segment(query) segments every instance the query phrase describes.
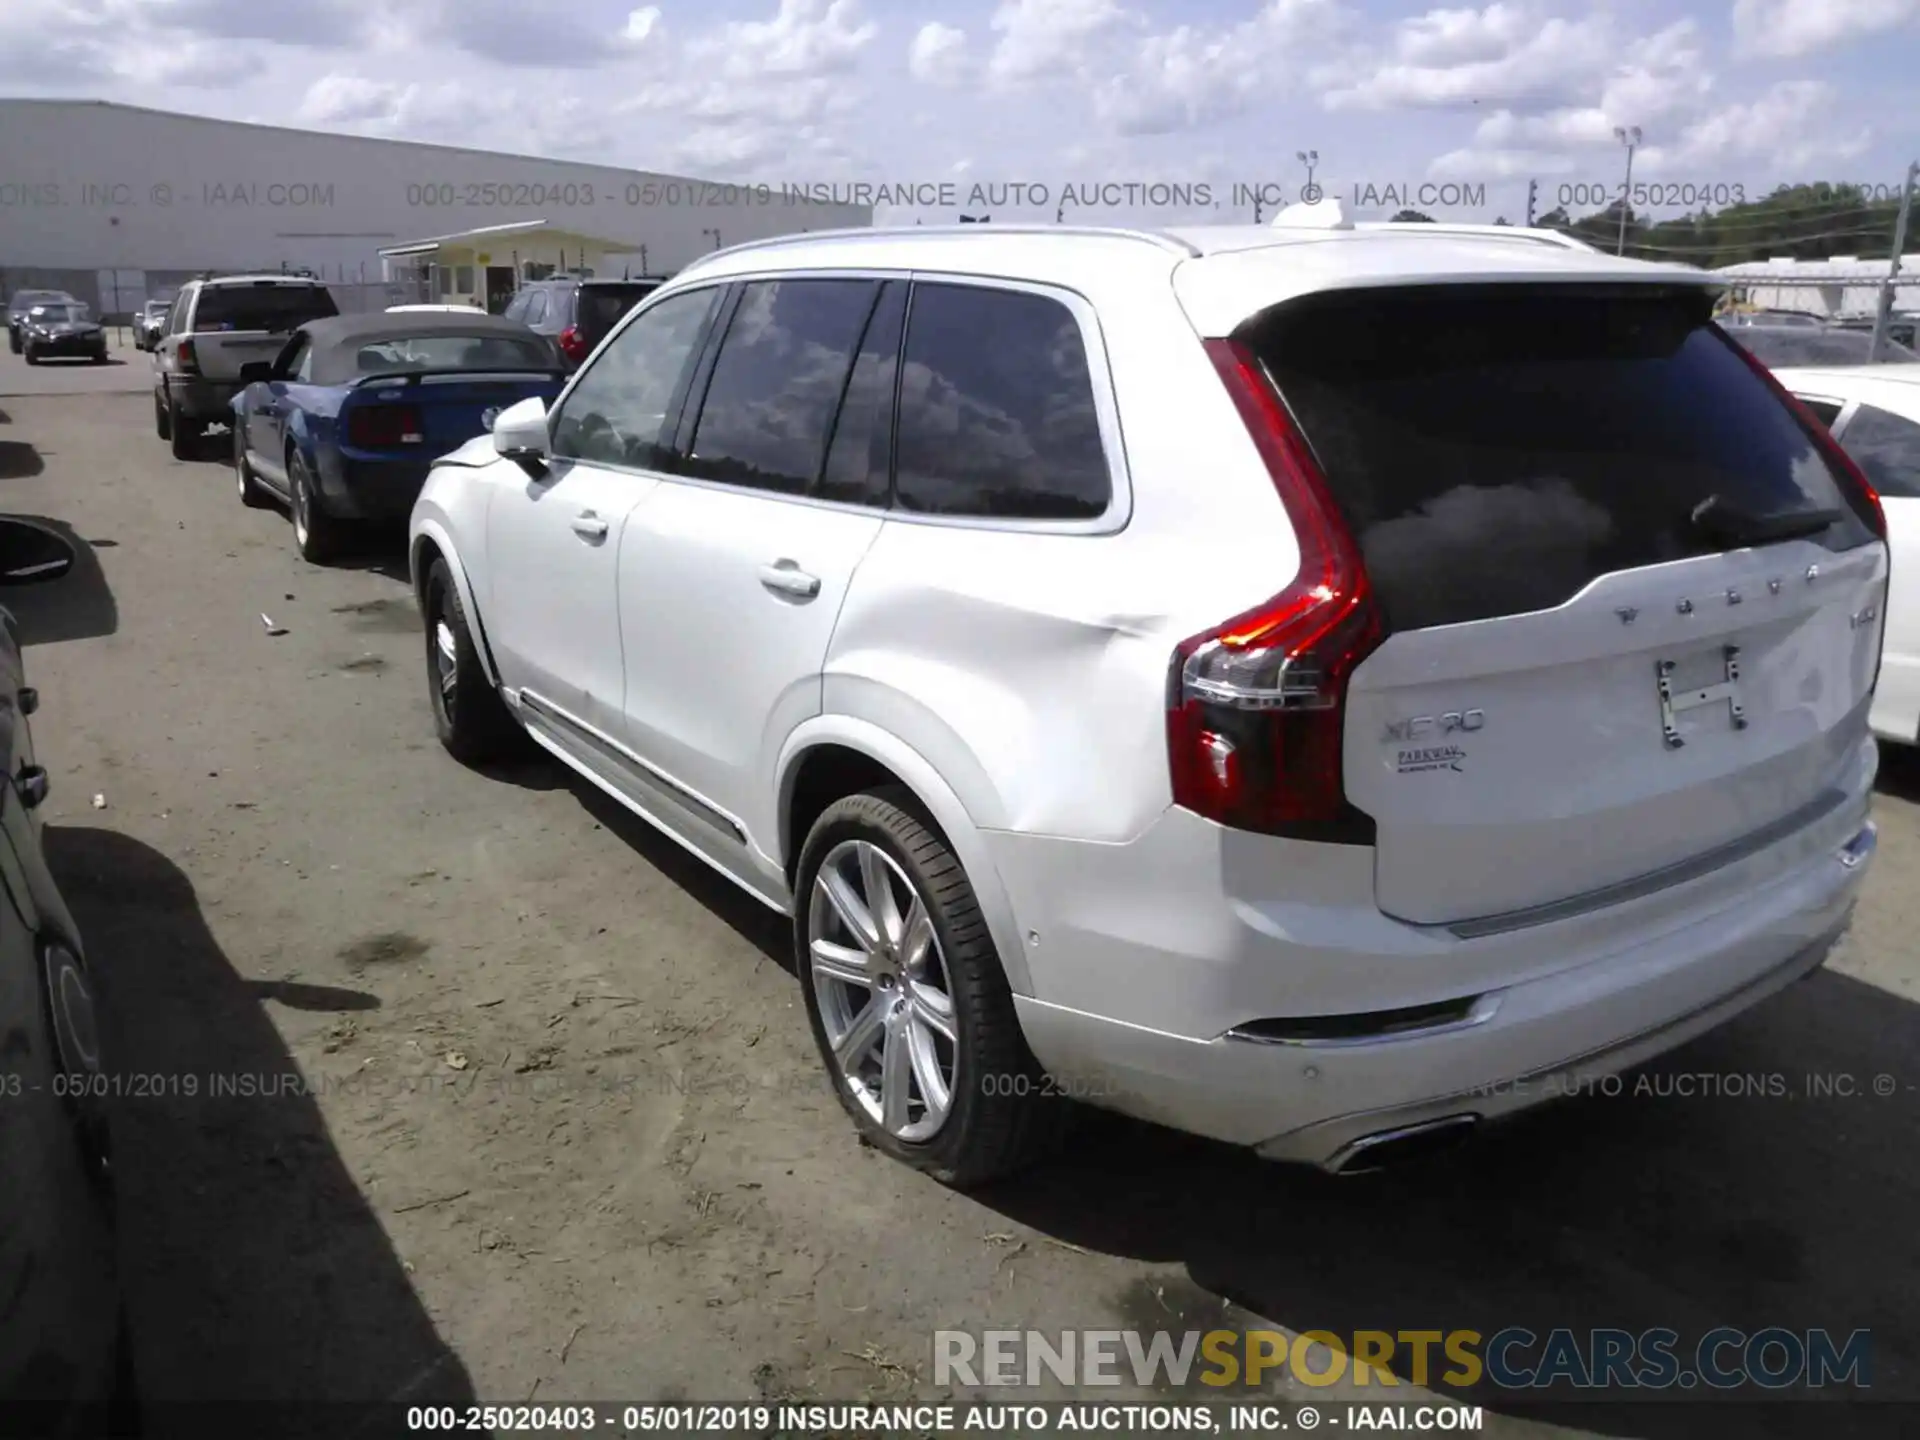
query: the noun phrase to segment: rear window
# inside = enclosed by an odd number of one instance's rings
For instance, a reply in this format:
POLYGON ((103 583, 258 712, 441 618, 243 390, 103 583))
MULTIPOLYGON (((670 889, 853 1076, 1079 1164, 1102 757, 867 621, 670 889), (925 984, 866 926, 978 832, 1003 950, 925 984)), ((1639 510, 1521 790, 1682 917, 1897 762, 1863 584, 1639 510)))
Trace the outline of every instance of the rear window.
POLYGON ((414 371, 544 371, 558 369, 558 361, 548 345, 534 337, 440 335, 390 339, 362 346, 355 357, 359 373, 388 373, 414 371))
POLYGON ((333 317, 339 313, 330 292, 323 286, 287 285, 271 283, 209 286, 201 291, 192 324, 197 332, 236 331, 261 331, 269 333, 287 333, 310 320, 333 317))
POLYGON ((586 337, 595 342, 604 337, 632 307, 659 286, 655 284, 636 283, 631 285, 582 286, 576 301, 576 323, 586 337))
POLYGON ((1313 448, 1361 547, 1390 629, 1407 630, 1553 608, 1604 575, 1724 549, 1693 524, 1694 508, 1716 495, 1726 507, 1761 515, 1831 507, 1844 513, 1820 538, 1830 549, 1850 548, 1871 538, 1808 433, 1709 322, 1706 298, 1677 292, 1438 287, 1317 297, 1271 312, 1243 332, 1262 357, 1313 448))

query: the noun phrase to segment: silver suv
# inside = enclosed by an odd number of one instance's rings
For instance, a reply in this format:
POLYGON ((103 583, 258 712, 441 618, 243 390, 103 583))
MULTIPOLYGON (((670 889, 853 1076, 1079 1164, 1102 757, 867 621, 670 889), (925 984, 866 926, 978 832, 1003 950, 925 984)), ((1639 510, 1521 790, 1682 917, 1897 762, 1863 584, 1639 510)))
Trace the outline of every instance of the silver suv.
POLYGON ((280 275, 235 275, 193 280, 182 288, 161 324, 153 347, 155 427, 159 437, 170 441, 175 458, 190 459, 207 424, 230 424, 232 399, 243 387, 240 370, 249 362, 274 360, 293 330, 308 321, 340 313, 328 287, 312 278, 280 275))
POLYGON ((1066 1095, 1295 1160, 1353 1170, 1634 1064, 1707 1029, 1819 966, 1847 920, 1876 838, 1868 813, 1877 752, 1867 727, 1889 577, 1884 514, 1869 485, 1824 429, 1711 321, 1715 276, 1608 257, 1527 233, 1310 223, 1150 234, 1055 227, 873 230, 768 241, 703 258, 634 309, 551 405, 525 400, 432 469, 411 524, 435 723, 453 755, 477 762, 523 732, 791 921, 793 952, 822 1065, 854 1124, 880 1149, 957 1184, 984 1179, 1031 1155, 1066 1095))

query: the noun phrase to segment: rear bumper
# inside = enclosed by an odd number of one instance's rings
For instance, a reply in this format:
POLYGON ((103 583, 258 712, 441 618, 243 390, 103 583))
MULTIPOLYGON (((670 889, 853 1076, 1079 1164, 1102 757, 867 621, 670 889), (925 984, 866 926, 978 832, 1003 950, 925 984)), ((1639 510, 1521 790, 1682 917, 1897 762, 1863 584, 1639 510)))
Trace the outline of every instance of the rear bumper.
MULTIPOLYGON (((1397 955, 1384 956, 1372 921, 1350 910, 1346 980, 1326 966, 1340 940, 1314 905, 1260 907, 1216 895, 1217 915, 1185 915, 1186 955, 1156 945, 1147 968, 1119 945, 1104 964, 1073 953, 1076 915, 1035 908, 1035 886, 1059 875, 1001 867, 1028 950, 1036 994, 1015 998, 1029 1044, 1064 1093, 1163 1124, 1255 1149, 1269 1157, 1337 1167, 1362 1138, 1459 1116, 1492 1119, 1572 1092, 1702 1034, 1818 967, 1848 922, 1874 842, 1865 793, 1857 789, 1849 803, 1765 852, 1660 895, 1492 939, 1411 944, 1431 932, 1401 926, 1410 943, 1397 955), (1357 1015, 1472 997, 1458 1014, 1403 1031, 1277 1042, 1250 1037, 1244 1027, 1264 1017, 1357 1015), (1398 972, 1398 994, 1384 989, 1382 977, 1398 972)), ((1114 895, 1108 909, 1135 916, 1167 899, 1149 892, 1130 902, 1114 895)), ((1084 872, 1102 866, 1094 846, 1078 857, 1084 872)))
POLYGON ((429 459, 398 461, 364 458, 336 451, 322 459, 320 477, 323 500, 330 514, 343 518, 377 523, 406 522, 427 478, 429 459))
POLYGON ((242 387, 235 381, 222 381, 199 377, 168 377, 163 386, 164 394, 181 415, 190 420, 205 423, 231 424, 233 420, 232 400, 242 387))

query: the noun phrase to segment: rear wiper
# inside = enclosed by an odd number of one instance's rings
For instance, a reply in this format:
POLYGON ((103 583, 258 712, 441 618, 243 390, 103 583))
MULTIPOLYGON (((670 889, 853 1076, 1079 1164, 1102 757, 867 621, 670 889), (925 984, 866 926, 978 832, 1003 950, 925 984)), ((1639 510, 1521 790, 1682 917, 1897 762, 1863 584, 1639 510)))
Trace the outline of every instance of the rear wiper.
POLYGON ((1693 508, 1691 518, 1694 527, 1709 539, 1728 545, 1758 545, 1818 535, 1843 518, 1843 512, 1836 508, 1801 509, 1763 514, 1741 509, 1717 493, 1708 497, 1693 508))

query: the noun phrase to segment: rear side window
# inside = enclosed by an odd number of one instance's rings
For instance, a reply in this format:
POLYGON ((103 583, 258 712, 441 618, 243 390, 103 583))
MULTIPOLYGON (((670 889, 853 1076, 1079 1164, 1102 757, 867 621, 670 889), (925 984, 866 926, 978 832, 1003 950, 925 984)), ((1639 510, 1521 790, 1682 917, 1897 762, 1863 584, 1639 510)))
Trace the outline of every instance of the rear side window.
POLYGON ((1877 407, 1862 404, 1846 427, 1841 442, 1882 497, 1906 499, 1920 498, 1920 424, 1877 407))
POLYGON ((329 290, 321 286, 275 284, 271 283, 213 286, 203 287, 193 319, 196 332, 238 331, 258 331, 284 334, 311 320, 336 316, 338 312, 329 290))
POLYGON ((525 315, 530 303, 530 296, 528 292, 522 291, 511 298, 503 313, 503 318, 523 322, 525 315))
POLYGON ((658 286, 636 284, 631 286, 582 286, 576 297, 576 323, 590 341, 597 344, 629 310, 658 286))
POLYGON ((794 495, 813 493, 824 466, 829 434, 879 287, 867 280, 801 279, 746 284, 718 354, 684 470, 692 476, 794 495))
POLYGON ((540 323, 545 320, 548 306, 546 291, 534 291, 529 295, 526 310, 518 319, 530 326, 540 323))
POLYGON ((1709 322, 1706 300, 1681 292, 1440 287, 1315 297, 1272 313, 1245 329, 1314 450, 1359 544, 1391 630, 1407 630, 1553 608, 1602 575, 1725 549, 1695 525, 1692 512, 1705 500, 1759 516, 1830 507, 1844 516, 1820 537, 1830 549, 1850 548, 1871 538, 1809 434, 1709 322))
POLYGON ((904 346, 896 447, 896 497, 900 508, 934 515, 1020 519, 1083 520, 1102 516, 1111 500, 1111 477, 1103 445, 1085 345, 1075 315, 1058 300, 1028 292, 943 284, 914 285, 904 346))

